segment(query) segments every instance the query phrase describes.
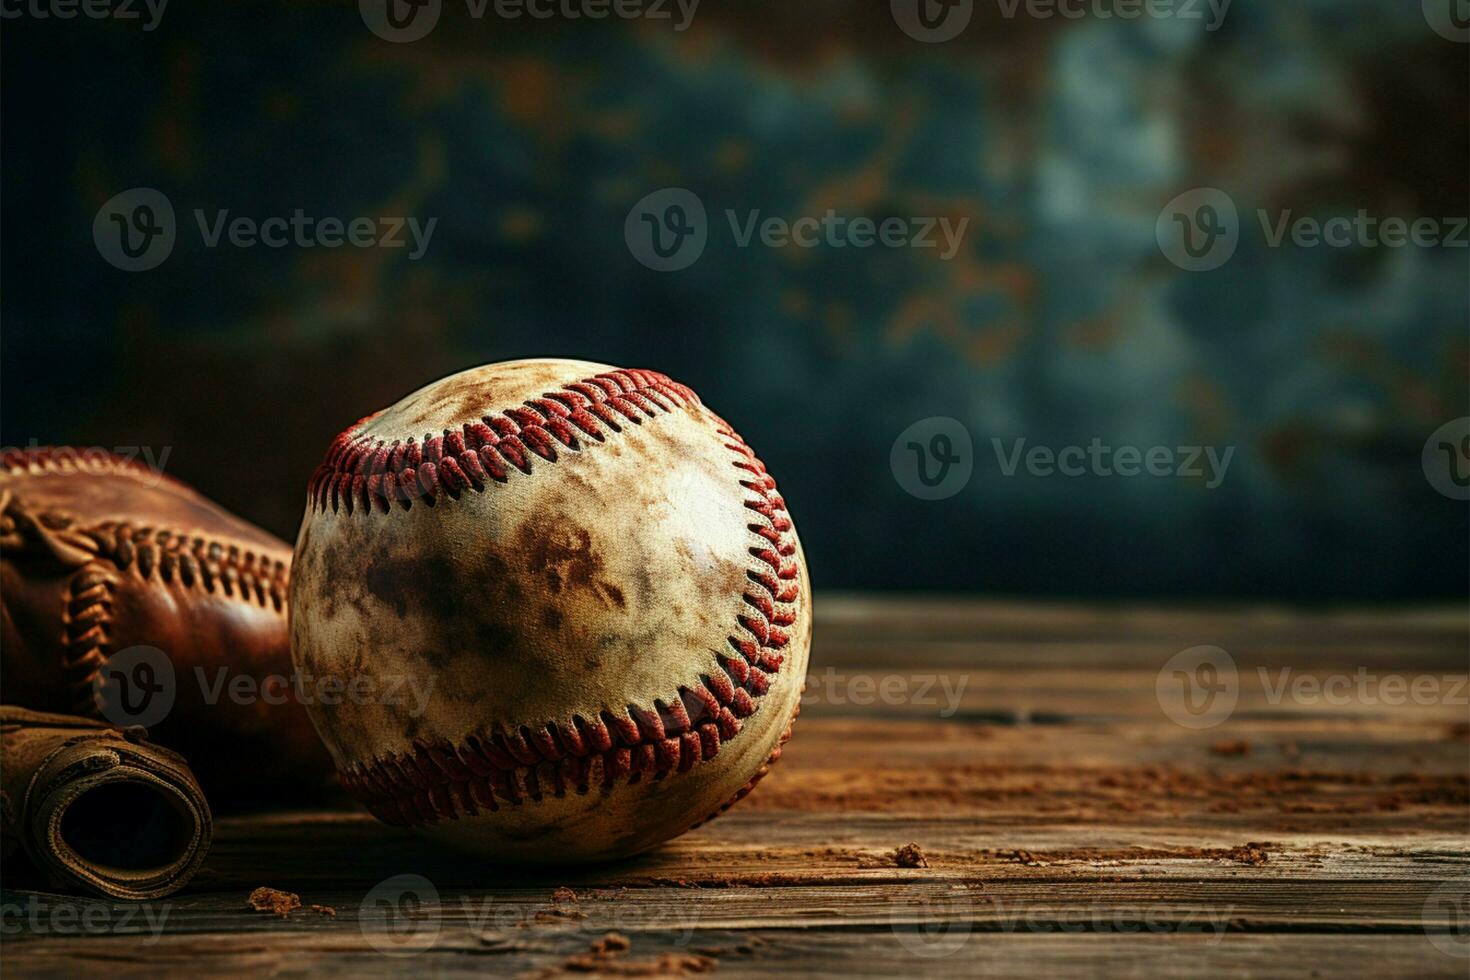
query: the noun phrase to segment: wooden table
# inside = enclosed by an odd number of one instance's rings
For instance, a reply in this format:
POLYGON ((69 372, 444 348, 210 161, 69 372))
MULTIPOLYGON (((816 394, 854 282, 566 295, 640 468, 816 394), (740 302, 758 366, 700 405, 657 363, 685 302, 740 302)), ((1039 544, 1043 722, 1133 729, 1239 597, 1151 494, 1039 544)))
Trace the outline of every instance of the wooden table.
MULTIPOLYGON (((5 893, 5 974, 413 974, 475 972, 552 975, 564 971, 876 974, 1466 976, 1470 969, 1470 727, 1465 685, 1470 634, 1466 608, 1303 612, 1263 606, 1173 610, 984 602, 897 601, 828 596, 820 600, 809 696, 786 756, 757 791, 727 815, 651 854, 614 866, 531 876, 456 857, 351 810, 223 817, 206 868, 186 892, 147 907, 13 891, 5 893), (1174 654, 1201 644, 1222 648, 1239 684, 1234 711, 1180 712, 1174 654), (282 918, 247 909, 247 893, 265 884, 336 912, 304 909, 282 918), (421 875, 416 902, 377 904, 400 874, 421 875), (925 861, 894 853, 914 842, 925 861)), ((1227 676, 1192 673, 1184 672, 1228 700, 1227 676)))

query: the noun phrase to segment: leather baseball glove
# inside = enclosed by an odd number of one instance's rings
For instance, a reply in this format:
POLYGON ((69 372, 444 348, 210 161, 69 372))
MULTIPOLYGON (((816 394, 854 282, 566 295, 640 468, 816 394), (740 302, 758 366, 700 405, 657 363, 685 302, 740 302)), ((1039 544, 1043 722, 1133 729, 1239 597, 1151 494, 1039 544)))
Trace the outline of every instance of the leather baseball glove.
POLYGON ((157 741, 185 754, 204 788, 216 802, 311 794, 324 786, 331 765, 311 725, 291 668, 286 611, 289 545, 225 511, 186 485, 130 460, 99 451, 53 447, 6 452, 0 462, 0 598, 4 649, 0 669, 6 700, 37 709, 106 718, 117 725, 143 724, 157 741))

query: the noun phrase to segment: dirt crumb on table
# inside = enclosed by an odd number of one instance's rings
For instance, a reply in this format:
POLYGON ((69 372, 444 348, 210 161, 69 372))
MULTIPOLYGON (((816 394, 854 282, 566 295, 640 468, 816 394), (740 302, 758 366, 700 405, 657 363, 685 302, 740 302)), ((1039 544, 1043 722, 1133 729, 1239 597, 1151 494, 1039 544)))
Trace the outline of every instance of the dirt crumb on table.
POLYGON ((1252 750, 1249 742, 1244 740, 1221 740, 1212 744, 1210 750, 1214 755, 1227 757, 1234 756, 1239 757, 1248 756, 1252 750))
POLYGON ((249 906, 255 911, 273 914, 286 919, 292 911, 301 908, 301 901, 298 894, 262 886, 255 889, 250 893, 248 900, 249 906))
POLYGON ((900 868, 926 868, 930 867, 928 860, 920 847, 917 843, 911 842, 898 847, 892 854, 894 862, 900 868))
POLYGON ((563 903, 578 902, 578 897, 575 891, 569 887, 564 886, 560 886, 553 891, 551 898, 553 903, 563 903))
POLYGON ((590 951, 592 955, 609 957, 615 954, 629 950, 632 942, 625 936, 616 932, 609 932, 591 944, 590 951))
POLYGON ((631 948, 631 941, 624 935, 610 931, 591 944, 587 952, 570 957, 561 964, 561 970, 569 972, 628 977, 667 977, 712 972, 718 963, 713 957, 696 953, 665 952, 652 959, 639 960, 622 958, 631 948))
POLYGON ((1267 864, 1270 848, 1281 849, 1280 842, 1252 841, 1231 847, 1204 847, 1194 846, 1098 848, 1094 847, 1054 849, 1038 852, 1023 849, 981 850, 976 853, 979 858, 1009 861, 1029 866, 1042 867, 1065 863, 1083 863, 1098 867, 1117 867, 1120 863, 1198 860, 1226 860, 1249 864, 1267 864))
POLYGON ((1248 842, 1243 845, 1228 850, 1224 856, 1231 860, 1250 865, 1261 865, 1270 861, 1266 842, 1248 842))
POLYGON ((337 914, 335 907, 318 904, 313 904, 309 906, 310 911, 331 918, 335 918, 337 914))

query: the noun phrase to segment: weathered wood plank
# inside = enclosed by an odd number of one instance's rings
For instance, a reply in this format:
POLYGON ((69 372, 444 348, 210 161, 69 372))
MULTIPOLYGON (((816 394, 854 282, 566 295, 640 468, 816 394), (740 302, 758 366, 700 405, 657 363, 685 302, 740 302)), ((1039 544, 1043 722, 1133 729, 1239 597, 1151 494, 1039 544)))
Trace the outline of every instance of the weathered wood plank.
MULTIPOLYGON (((892 874, 810 885, 811 875, 766 873, 757 885, 741 885, 723 877, 711 878, 714 888, 686 878, 643 887, 582 889, 576 901, 556 902, 551 887, 462 888, 418 877, 410 888, 397 877, 355 889, 308 889, 300 895, 306 907, 284 918, 248 908, 248 889, 177 895, 161 902, 127 903, 43 894, 5 896, 14 928, 7 943, 16 946, 54 936, 119 934, 145 936, 252 931, 287 933, 371 930, 383 914, 381 902, 392 900, 391 917, 398 925, 423 921, 478 930, 515 928, 695 931, 709 929, 849 928, 953 922, 985 932, 1112 931, 1258 931, 1419 933, 1459 927, 1454 907, 1438 901, 1444 883, 1434 879, 1354 879, 1350 889, 1333 877, 1281 877, 1267 881, 1247 875, 1203 881, 1183 875, 1111 880, 1108 876, 987 879, 972 871, 944 881, 921 875, 905 880, 892 874), (310 910, 312 904, 332 907, 335 916, 310 910)), ((1470 877, 1450 884, 1461 900, 1470 892, 1470 877)))
POLYGON ((750 884, 769 874, 805 875, 807 880, 914 881, 947 878, 962 870, 986 879, 1089 874, 1108 879, 1131 872, 1185 875, 1202 880, 1243 875, 1263 880, 1295 873, 1316 875, 1324 865, 1349 878, 1453 877, 1470 871, 1470 842, 1456 827, 1436 834, 1422 828, 1409 835, 1394 829, 1358 832, 1350 842, 1337 835, 1282 835, 1266 839, 1235 828, 1198 828, 1162 820, 1153 827, 1080 826, 1032 819, 1003 825, 947 814, 917 817, 872 813, 841 815, 780 812, 767 815, 734 811, 717 822, 630 861, 588 868, 539 871, 480 865, 360 814, 311 814, 222 822, 209 862, 195 885, 201 889, 248 889, 262 884, 298 890, 353 883, 364 889, 390 875, 412 870, 448 885, 645 885, 677 878, 750 884), (896 869, 890 856, 895 847, 916 839, 930 856, 931 869, 896 869), (1250 865, 1223 853, 1265 840, 1266 863, 1250 865), (1030 852, 1050 869, 1043 873, 1017 852, 1030 852))
MULTIPOLYGON (((816 716, 874 719, 926 719, 997 724, 1058 724, 1068 722, 1134 721, 1178 727, 1163 711, 1155 691, 1156 676, 1173 649, 1160 655, 1154 670, 1083 668, 1053 671, 992 669, 988 666, 958 670, 916 658, 898 670, 885 666, 864 667, 823 661, 816 662, 801 704, 816 716)), ((1254 667, 1242 662, 1237 673, 1234 708, 1209 728, 1215 731, 1233 722, 1346 720, 1397 724, 1464 734, 1470 721, 1470 681, 1462 657, 1458 669, 1433 665, 1337 669, 1327 666, 1254 667)))
MULTIPOLYGON (((713 962, 720 976, 1029 976, 1104 977, 1161 975, 1212 979, 1221 976, 1355 976, 1464 979, 1465 963, 1424 935, 1175 933, 1112 934, 1076 931, 1013 933, 882 927, 874 929, 707 930, 686 938, 674 932, 624 932, 629 947, 617 960, 656 973, 661 955, 678 958, 664 961, 663 975, 675 975, 671 965, 696 956, 713 962)), ((540 977, 586 975, 584 958, 601 934, 591 929, 523 937, 443 928, 428 950, 383 953, 360 935, 331 932, 284 937, 258 934, 166 938, 146 949, 132 938, 104 938, 85 943, 28 944, 6 951, 7 974, 72 977, 103 972, 118 976, 366 976, 497 974, 540 977)))
POLYGON ((352 810, 224 816, 206 867, 187 892, 144 908, 8 889, 3 895, 6 974, 159 973, 539 973, 599 964, 577 959, 607 929, 632 937, 618 961, 667 971, 717 965, 722 973, 1101 975, 1165 971, 1172 975, 1337 973, 1463 977, 1470 880, 1470 712, 1453 687, 1470 665, 1470 616, 1464 608, 1290 610, 1268 606, 1172 609, 828 596, 820 599, 813 676, 796 737, 770 779, 730 814, 649 854, 613 865, 533 872, 469 861, 352 810), (1226 648, 1239 674, 1237 707, 1217 726, 1195 730, 1170 721, 1153 690, 1160 669, 1176 651, 1204 643, 1226 648), (427 877, 435 893, 394 922, 435 925, 432 948, 413 956, 384 956, 372 944, 390 907, 367 900, 382 881, 407 872, 427 877), (245 895, 259 884, 290 890, 338 915, 298 911, 283 921, 245 908, 245 895), (1280 687, 1283 669, 1316 683, 1373 673, 1374 696, 1310 697, 1280 687), (1435 698, 1383 699, 1382 675, 1436 678, 1435 698), (923 846, 928 868, 897 868, 892 849, 911 840, 923 846), (576 889, 577 902, 553 902, 558 885, 576 889))
POLYGON ((748 807, 828 811, 927 812, 940 806, 953 813, 1008 815, 1021 822, 1041 814, 1052 820, 1131 822, 1158 816, 1186 817, 1206 824, 1235 815, 1258 814, 1257 827, 1281 829, 1339 826, 1343 817, 1396 817, 1407 829, 1427 825, 1464 827, 1470 810, 1470 744, 1448 728, 1305 724, 1240 724, 1222 731, 1196 732, 1170 725, 1087 725, 979 726, 937 722, 880 722, 804 717, 800 742, 794 740, 778 771, 748 800, 748 807))

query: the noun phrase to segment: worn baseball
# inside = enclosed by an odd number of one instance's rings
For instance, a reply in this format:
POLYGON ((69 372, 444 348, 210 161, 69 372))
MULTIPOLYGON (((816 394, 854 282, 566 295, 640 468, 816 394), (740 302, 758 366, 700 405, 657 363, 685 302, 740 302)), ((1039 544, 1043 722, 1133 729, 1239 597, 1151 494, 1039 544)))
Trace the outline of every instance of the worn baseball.
POLYGON ((292 568, 289 609, 294 664, 324 695, 308 707, 346 788, 380 818, 481 855, 528 864, 615 858, 654 846, 716 815, 747 793, 777 759, 796 715, 807 666, 811 626, 810 586, 798 537, 775 482, 743 439, 688 388, 658 373, 569 360, 525 360, 477 367, 426 386, 338 435, 312 478, 292 568))

